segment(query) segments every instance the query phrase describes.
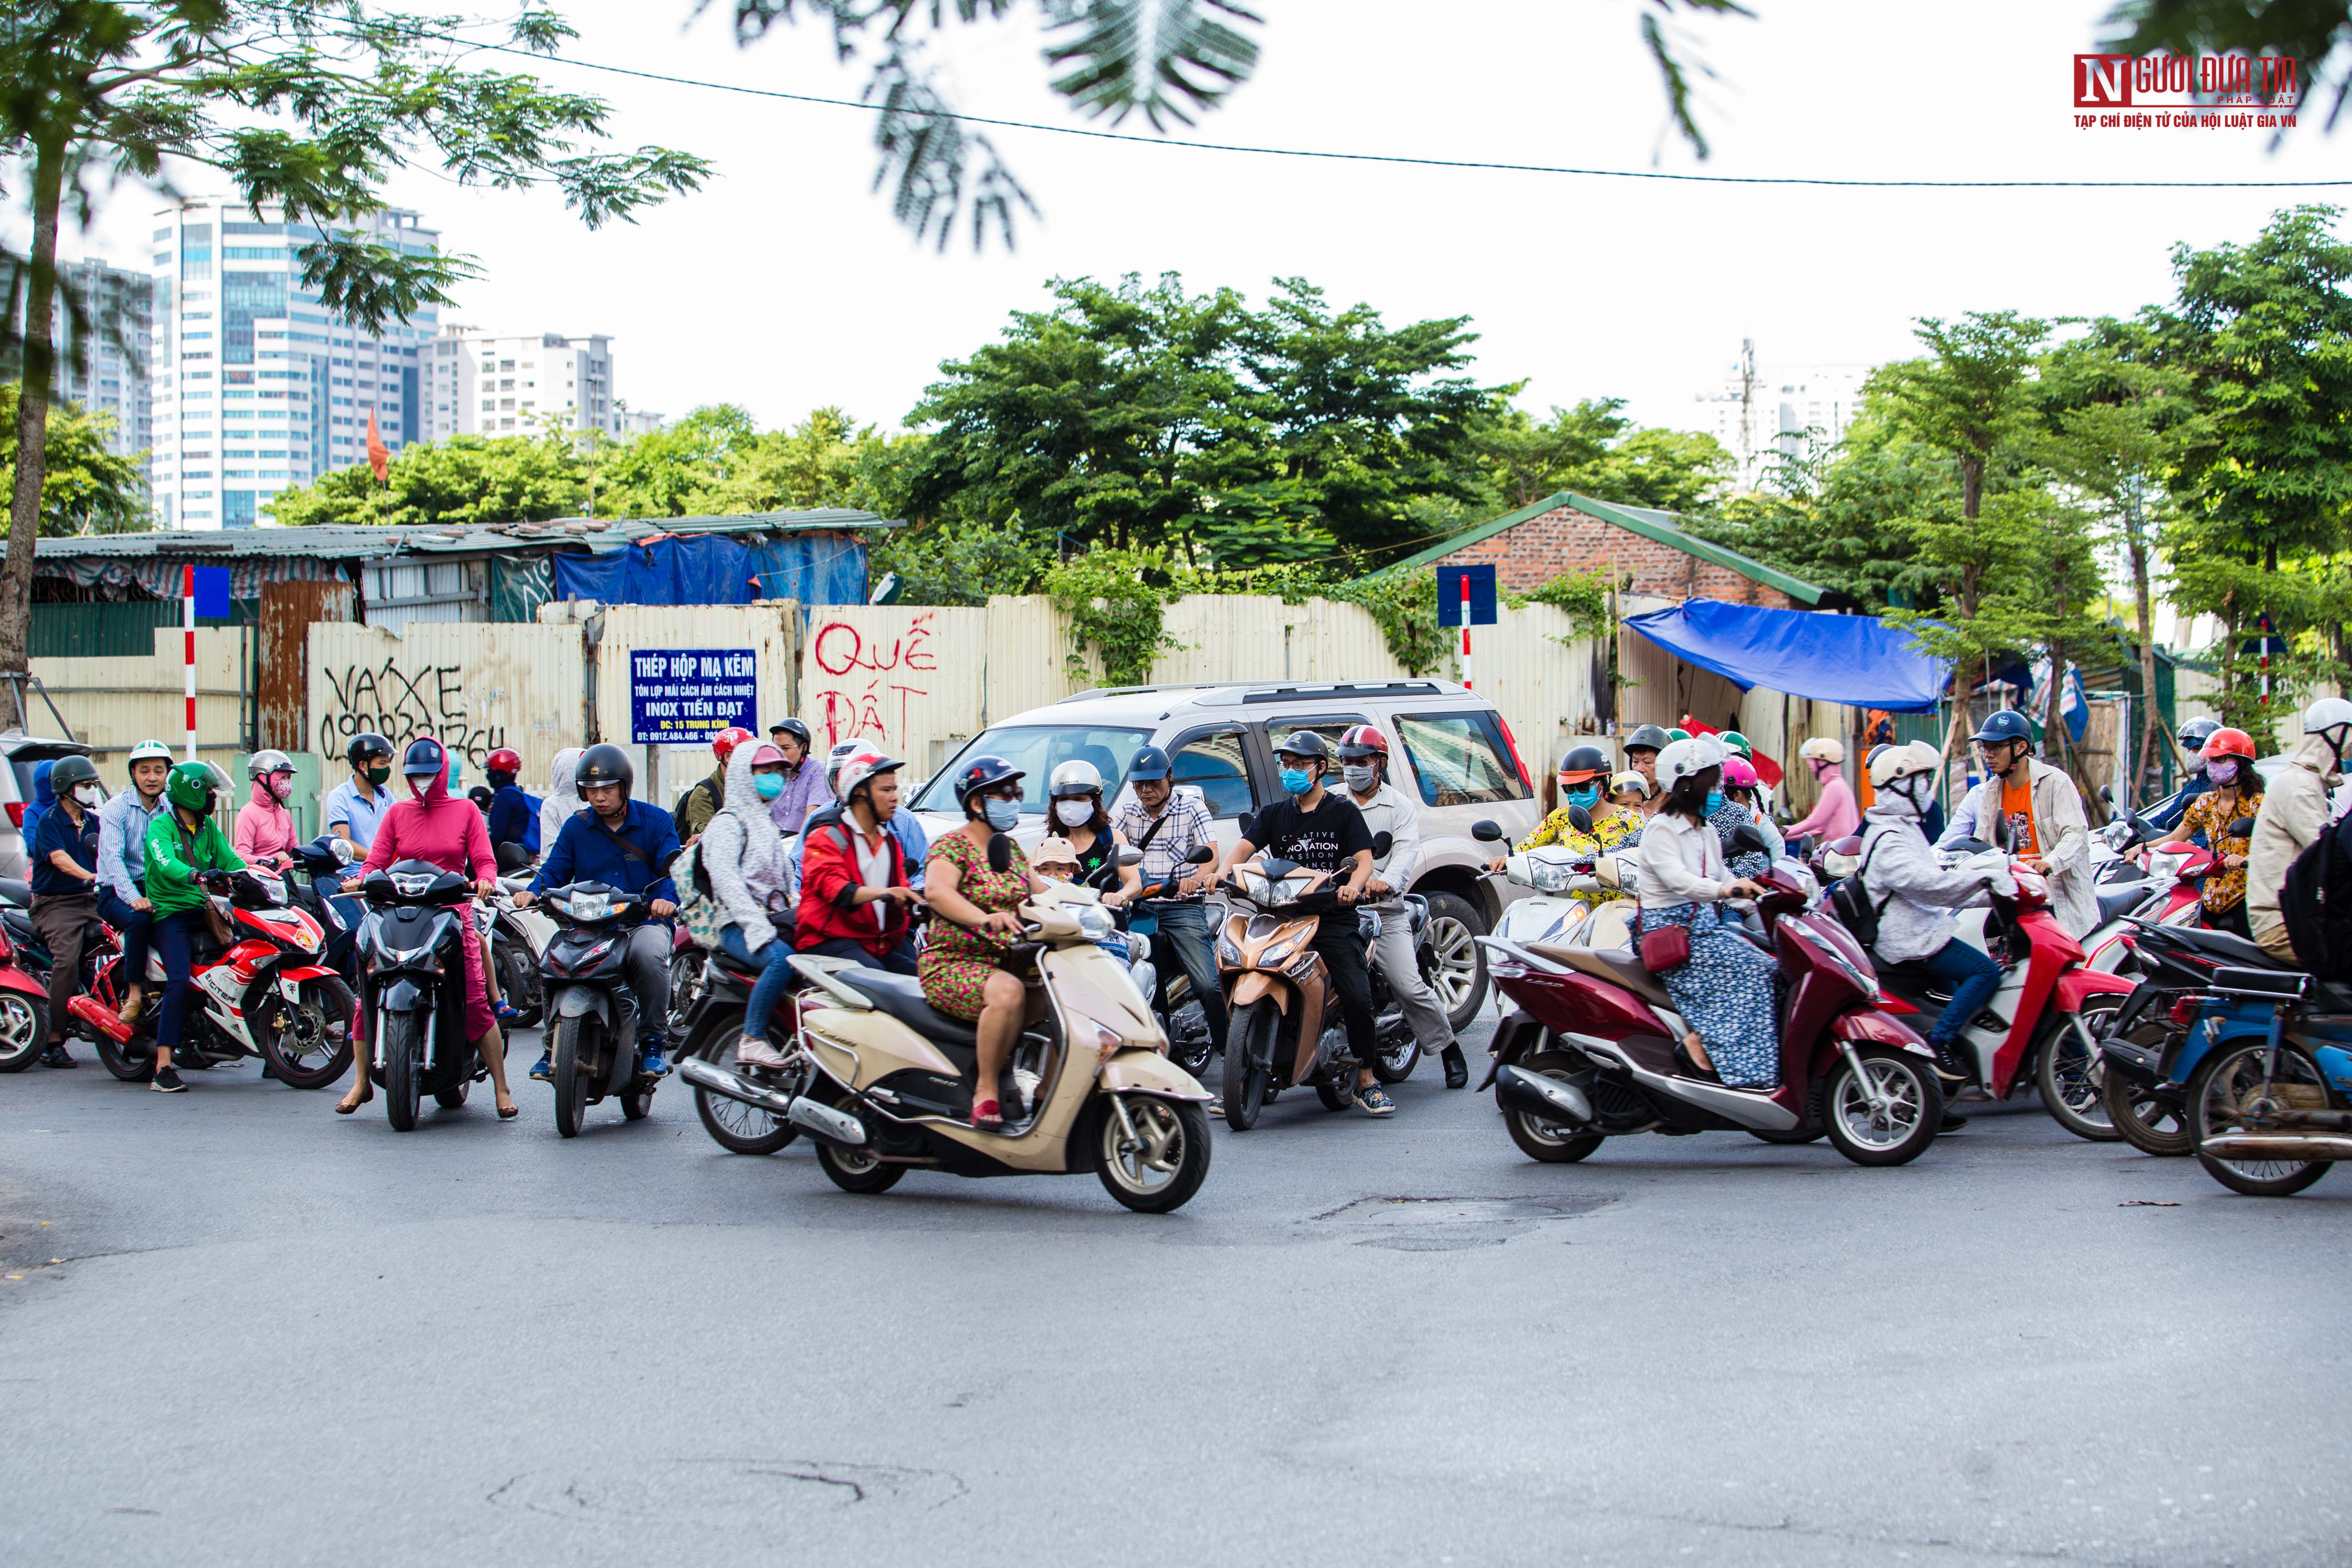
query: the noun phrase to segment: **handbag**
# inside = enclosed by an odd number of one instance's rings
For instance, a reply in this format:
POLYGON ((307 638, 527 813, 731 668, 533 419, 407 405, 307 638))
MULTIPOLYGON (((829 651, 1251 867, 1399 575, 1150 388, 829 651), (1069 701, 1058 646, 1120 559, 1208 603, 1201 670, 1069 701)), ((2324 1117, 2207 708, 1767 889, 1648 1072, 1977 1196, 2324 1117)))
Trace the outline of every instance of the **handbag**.
POLYGON ((1667 925, 1654 927, 1643 933, 1640 938, 1639 952, 1643 967, 1654 976, 1689 962, 1691 956, 1690 931, 1685 925, 1667 925))

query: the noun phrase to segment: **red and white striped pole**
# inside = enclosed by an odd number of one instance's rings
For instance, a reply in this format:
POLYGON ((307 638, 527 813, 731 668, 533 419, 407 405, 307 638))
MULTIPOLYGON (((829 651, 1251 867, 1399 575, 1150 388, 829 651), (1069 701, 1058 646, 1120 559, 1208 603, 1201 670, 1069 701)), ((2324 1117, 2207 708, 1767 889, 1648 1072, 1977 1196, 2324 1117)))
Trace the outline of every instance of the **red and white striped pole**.
POLYGON ((1474 685, 1473 678, 1471 643, 1471 588, 1468 574, 1465 570, 1460 577, 1461 608, 1461 642, 1460 657, 1464 687, 1470 690, 1474 685))
POLYGON ((194 578, 194 565, 184 565, 184 650, 186 734, 185 760, 193 762, 197 758, 196 674, 195 653, 196 642, 196 616, 194 578))

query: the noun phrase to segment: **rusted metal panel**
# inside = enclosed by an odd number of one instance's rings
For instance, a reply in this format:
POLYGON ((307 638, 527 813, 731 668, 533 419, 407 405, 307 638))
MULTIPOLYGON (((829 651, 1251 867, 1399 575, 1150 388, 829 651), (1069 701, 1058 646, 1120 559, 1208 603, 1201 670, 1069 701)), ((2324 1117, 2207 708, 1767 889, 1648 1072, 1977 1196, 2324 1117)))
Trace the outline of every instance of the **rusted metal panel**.
POLYGON ((314 622, 350 622, 353 618, 355 591, 349 581, 318 580, 265 582, 260 592, 258 671, 259 743, 263 747, 292 751, 309 749, 308 712, 309 675, 308 627, 314 622))
POLYGON ((397 633, 386 627, 314 621, 305 633, 310 670, 304 748, 340 757, 352 736, 365 730, 384 735, 397 745, 430 734, 463 758, 476 781, 488 753, 503 746, 521 752, 525 786, 541 789, 555 750, 585 743, 586 721, 583 632, 579 626, 470 622, 412 622, 397 633))

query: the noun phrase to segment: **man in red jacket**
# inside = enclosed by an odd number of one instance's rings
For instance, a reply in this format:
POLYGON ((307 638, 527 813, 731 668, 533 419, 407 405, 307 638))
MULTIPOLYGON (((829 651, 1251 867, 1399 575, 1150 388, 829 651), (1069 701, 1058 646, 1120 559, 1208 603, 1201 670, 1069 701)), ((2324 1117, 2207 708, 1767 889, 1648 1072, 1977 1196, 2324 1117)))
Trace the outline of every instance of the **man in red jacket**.
POLYGON ((797 913, 796 950, 845 959, 910 976, 918 972, 909 933, 911 908, 921 897, 909 886, 902 845, 887 825, 898 809, 900 762, 866 745, 841 760, 838 774, 839 809, 811 814, 803 831, 801 894, 797 913))

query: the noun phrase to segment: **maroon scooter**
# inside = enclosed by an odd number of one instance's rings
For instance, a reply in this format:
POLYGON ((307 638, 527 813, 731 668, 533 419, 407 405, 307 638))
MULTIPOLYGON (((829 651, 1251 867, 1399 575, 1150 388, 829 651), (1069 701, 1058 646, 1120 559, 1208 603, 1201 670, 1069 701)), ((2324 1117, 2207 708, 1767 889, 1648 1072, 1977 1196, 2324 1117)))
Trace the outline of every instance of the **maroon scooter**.
POLYGON ((1736 1088, 1678 1071, 1674 1046, 1687 1029, 1660 980, 1643 967, 1635 949, 1528 944, 1485 936, 1490 977, 1519 1008, 1497 1026, 1490 1074, 1509 1134, 1528 1157, 1551 1163, 1582 1160, 1609 1137, 1642 1133, 1680 1135, 1719 1130, 1743 1131, 1767 1143, 1805 1143, 1826 1135, 1845 1157, 1864 1166, 1901 1166, 1923 1153, 1937 1135, 1946 1110, 1931 1052, 1918 1034, 1883 1008, 1877 977, 1858 944, 1794 879, 1776 868, 1755 879, 1768 891, 1756 904, 1763 933, 1748 938, 1778 957, 1780 978, 1780 1082, 1770 1090, 1736 1088))

